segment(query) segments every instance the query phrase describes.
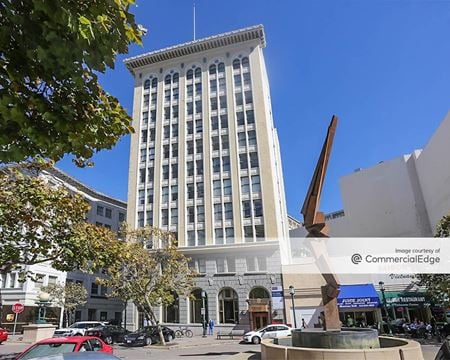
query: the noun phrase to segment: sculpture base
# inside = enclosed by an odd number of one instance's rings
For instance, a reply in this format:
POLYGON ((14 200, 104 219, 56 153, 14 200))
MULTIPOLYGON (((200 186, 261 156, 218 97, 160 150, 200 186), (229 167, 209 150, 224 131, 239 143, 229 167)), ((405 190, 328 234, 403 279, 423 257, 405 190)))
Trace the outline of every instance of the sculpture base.
POLYGON ((380 348, 380 344, 377 331, 373 329, 355 328, 344 328, 340 331, 326 331, 319 329, 298 329, 292 330, 292 346, 297 347, 332 349, 371 349, 380 348))
POLYGON ((23 326, 23 342, 32 343, 39 341, 43 339, 52 337, 57 326, 51 324, 45 323, 47 324, 32 324, 23 326))

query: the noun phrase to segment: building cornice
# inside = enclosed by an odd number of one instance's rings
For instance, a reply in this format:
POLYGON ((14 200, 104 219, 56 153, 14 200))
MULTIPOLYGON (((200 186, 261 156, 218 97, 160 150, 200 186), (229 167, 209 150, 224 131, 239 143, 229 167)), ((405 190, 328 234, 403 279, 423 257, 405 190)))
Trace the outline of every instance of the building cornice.
POLYGON ((241 29, 212 36, 177 45, 157 50, 140 55, 128 58, 124 60, 126 67, 133 73, 135 69, 148 65, 181 57, 209 50, 221 47, 253 40, 259 40, 261 46, 266 47, 264 29, 262 25, 257 25, 250 27, 241 29))

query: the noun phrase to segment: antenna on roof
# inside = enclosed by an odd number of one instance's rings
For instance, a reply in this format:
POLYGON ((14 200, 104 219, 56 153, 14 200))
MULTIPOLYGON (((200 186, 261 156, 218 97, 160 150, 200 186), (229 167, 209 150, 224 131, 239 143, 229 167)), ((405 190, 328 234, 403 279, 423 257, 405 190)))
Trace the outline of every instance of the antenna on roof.
POLYGON ((196 13, 195 4, 195 0, 193 2, 193 39, 195 42, 196 38, 196 13))

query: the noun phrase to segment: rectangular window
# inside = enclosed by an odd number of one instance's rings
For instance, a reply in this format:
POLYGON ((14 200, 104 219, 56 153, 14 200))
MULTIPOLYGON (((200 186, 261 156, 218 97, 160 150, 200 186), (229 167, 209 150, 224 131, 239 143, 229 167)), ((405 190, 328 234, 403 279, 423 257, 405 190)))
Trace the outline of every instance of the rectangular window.
POLYGON ((172 137, 178 137, 178 124, 173 124, 172 127, 172 137))
POLYGON ((216 197, 220 197, 221 195, 221 181, 219 180, 214 180, 213 183, 213 195, 216 197))
MULTIPOLYGON (((176 101, 179 99, 179 90, 178 88, 174 88, 173 91, 172 98, 175 102, 176 101)), ((177 106, 177 110, 176 114, 174 111, 173 116, 175 118, 179 117, 178 116, 178 108, 177 106)), ((173 109, 175 108, 174 106, 173 109)))
POLYGON ((225 78, 219 78, 219 92, 225 91, 226 89, 226 83, 225 78))
POLYGON ((218 244, 222 244, 224 243, 223 230, 222 228, 219 228, 215 229, 215 243, 218 244))
POLYGON ((236 113, 236 117, 237 125, 240 126, 244 125, 245 121, 244 114, 245 113, 241 111, 236 113))
POLYGON ((251 205, 250 201, 244 201, 242 202, 243 216, 245 218, 251 218, 251 205))
POLYGON ((173 143, 172 146, 172 157, 178 157, 178 145, 177 143, 173 143))
POLYGON ((251 226, 244 226, 244 232, 245 242, 253 242, 253 227, 251 226))
POLYGON ((168 180, 169 178, 169 165, 163 165, 162 168, 162 174, 163 180, 168 180))
POLYGON ((252 193, 257 193, 261 192, 260 177, 259 175, 254 175, 256 176, 252 176, 252 193))
POLYGON ((138 212, 138 226, 140 227, 144 227, 144 212, 138 212))
POLYGON ((138 201, 139 205, 144 205, 145 201, 145 191, 143 190, 139 190, 139 199, 138 201))
POLYGON ((224 196, 231 196, 232 192, 232 190, 231 179, 224 179, 223 182, 223 190, 224 196))
POLYGON ((243 74, 244 84, 244 86, 251 86, 250 73, 247 72, 243 74))
POLYGON ((212 159, 213 167, 213 173, 220 173, 220 158, 217 157, 212 159))
POLYGON ((247 119, 247 124, 253 124, 255 122, 254 115, 254 111, 252 110, 248 110, 246 111, 247 119))
POLYGON ((256 131, 253 130, 248 132, 248 142, 249 146, 255 146, 257 145, 256 136, 256 131))
POLYGON ((218 258, 220 259, 216 259, 216 272, 219 273, 224 273, 226 272, 225 265, 225 259, 223 258, 218 258))
POLYGON ((163 127, 163 138, 166 139, 170 138, 170 127, 171 126, 167 125, 163 127))
POLYGON ((148 124, 149 114, 147 111, 145 112, 143 112, 142 119, 144 124, 148 124))
MULTIPOLYGON (((100 311, 100 321, 106 321, 107 319, 107 312, 102 311, 101 313, 100 311)), ((102 292, 102 296, 106 296, 106 289, 105 287, 105 292, 103 295, 103 287, 101 287, 102 292)))
POLYGON ((225 95, 221 95, 219 98, 220 108, 222 109, 226 109, 227 105, 226 101, 226 97, 225 95))
POLYGON ((219 126, 219 121, 217 116, 213 116, 212 118, 211 116, 211 130, 218 130, 219 126))
POLYGON ((263 215, 263 213, 262 200, 255 200, 253 201, 254 213, 254 217, 262 217, 263 215))
POLYGON ((194 131, 192 130, 194 130, 193 125, 193 121, 188 121, 186 124, 187 130, 187 134, 189 135, 193 134, 194 131))
POLYGON ((178 223, 178 209, 176 208, 172 208, 171 211, 171 225, 177 225, 178 223))
POLYGON ((148 131, 146 130, 142 130, 141 135, 141 141, 142 143, 146 143, 147 141, 148 131))
POLYGON ((197 139, 196 142, 196 153, 199 154, 203 153, 203 143, 202 139, 197 139))
POLYGON ((164 203, 168 203, 169 199, 169 188, 168 186, 164 186, 163 188, 162 186, 162 191, 161 202, 164 203))
POLYGON ((168 224, 169 219, 168 217, 169 213, 168 215, 168 209, 162 209, 161 212, 161 221, 163 226, 167 226, 168 224))
POLYGON ((97 283, 93 282, 91 284, 91 295, 98 295, 99 285, 97 283))
POLYGON ((249 91, 245 91, 245 100, 246 104, 251 104, 253 102, 252 98, 252 94, 251 90, 247 90, 249 91))
POLYGON ((187 198, 190 199, 194 199, 194 184, 190 183, 192 184, 187 184, 187 198))
POLYGON ((192 97, 193 95, 193 85, 187 85, 187 97, 192 97))
POLYGON ((212 92, 216 92, 217 90, 217 83, 215 79, 211 80, 210 81, 210 91, 212 92))
POLYGON ((225 229, 226 237, 226 242, 227 244, 234 243, 234 228, 230 227, 229 227, 225 229))
POLYGON ((144 95, 144 101, 143 105, 144 107, 148 107, 149 105, 149 101, 150 99, 148 94, 144 95))
POLYGON ((199 100, 195 102, 196 114, 198 114, 202 112, 202 102, 199 100))
POLYGON ((265 257, 259 256, 258 258, 257 256, 258 271, 266 271, 267 269, 267 259, 265 257))
POLYGON ((264 225, 256 225, 255 228, 255 232, 257 240, 258 241, 263 241, 265 236, 264 225))
POLYGON ((240 165, 240 169, 243 170, 248 169, 248 163, 247 154, 241 154, 239 155, 240 165))
POLYGON ((105 217, 111 219, 112 217, 112 209, 108 208, 105 208, 105 217))
POLYGON ((221 221, 222 219, 222 205, 220 204, 214 204, 214 220, 217 221, 221 221))
POLYGON ((218 150, 220 149, 219 138, 218 136, 213 136, 212 139, 212 149, 213 151, 218 150))
MULTIPOLYGON (((165 107, 164 110, 164 118, 165 120, 169 120, 170 118, 170 107, 165 107)), ((169 94, 167 98, 167 101, 171 100, 170 99, 170 91, 169 89, 169 94)))
POLYGON ((150 161, 154 160, 155 156, 155 148, 150 148, 149 151, 149 161, 150 161))
POLYGON ((201 273, 206 273, 206 263, 205 259, 198 259, 198 272, 201 273))
MULTIPOLYGON (((9 276, 9 288, 15 288, 16 286, 16 278, 17 274, 15 273, 10 273, 9 276)), ((39 277, 35 283, 35 288, 40 289, 43 285, 43 277, 39 277)))
POLYGON ((197 233, 197 244, 200 245, 205 245, 205 230, 198 230, 197 233))
POLYGON ((233 212, 232 203, 230 202, 226 203, 224 203, 225 220, 232 220, 233 218, 233 212))
POLYGON ((187 141, 187 153, 188 155, 192 155, 194 152, 194 145, 193 141, 187 141))
POLYGON ((257 153, 254 152, 249 154, 250 156, 250 164, 251 168, 258 168, 259 164, 258 166, 258 157, 257 153))
POLYGON ((246 136, 245 132, 239 132, 238 135, 238 146, 241 147, 246 147, 246 136))
POLYGON ((199 205, 198 207, 197 205, 197 222, 204 222, 205 220, 204 207, 203 205, 199 205))
POLYGON ((146 160, 147 154, 147 150, 145 149, 141 149, 140 152, 140 160, 141 162, 145 162, 146 160))
POLYGON ((153 224, 153 211, 148 211, 146 212, 147 220, 147 225, 148 225, 152 226, 153 224))
POLYGON ((228 117, 225 113, 224 115, 221 115, 220 118, 221 124, 221 128, 224 129, 228 128, 228 117))
POLYGON ((196 169, 197 175, 203 175, 203 160, 196 160, 196 169))
POLYGON ((221 136, 222 144, 222 149, 229 149, 229 139, 228 135, 223 135, 221 136))
POLYGON ((150 141, 154 141, 155 139, 155 129, 150 129, 150 141))
POLYGON ((195 221, 195 208, 193 206, 189 206, 188 208, 187 206, 187 221, 189 224, 193 224, 195 221))
POLYGON ((152 167, 150 168, 148 168, 148 180, 149 182, 153 182, 154 172, 154 168, 152 167))
POLYGON ((147 200, 149 204, 153 204, 154 197, 153 196, 154 194, 153 189, 149 189, 147 192, 147 200))
POLYGON ((187 238, 188 246, 195 246, 195 231, 187 231, 187 238))
POLYGON ((163 148, 163 158, 165 159, 169 158, 170 154, 170 150, 169 145, 164 145, 163 148))
POLYGON ((196 127, 196 133, 202 133, 203 129, 203 126, 202 121, 203 120, 199 119, 195 121, 196 127))
POLYGON ((172 164, 171 167, 172 175, 171 173, 172 179, 174 179, 178 178, 178 164, 172 164))
POLYGON ((246 194, 250 193, 249 178, 247 177, 241 177, 241 190, 242 194, 246 194))
POLYGON ((119 217, 118 215, 119 219, 119 222, 121 222, 125 221, 125 213, 123 213, 119 212, 119 217))
POLYGON ((222 158, 222 168, 224 172, 230 171, 230 158, 229 156, 225 156, 223 157, 222 158))
POLYGON ((96 210, 97 215, 103 216, 104 212, 104 207, 99 205, 97 205, 97 212, 96 210))
POLYGON ((235 263, 235 259, 233 258, 227 258, 226 261, 227 266, 227 270, 229 273, 233 273, 236 272, 235 263))
POLYGON ((195 88, 196 96, 199 95, 201 95, 202 91, 202 83, 200 82, 195 84, 195 88))
POLYGON ((210 99, 211 106, 211 110, 213 111, 218 109, 218 106, 217 97, 214 97, 210 99))
POLYGON ((234 76, 234 82, 236 87, 241 86, 242 84, 241 75, 239 74, 235 75, 234 76))
POLYGON ((243 97, 242 92, 239 92, 235 94, 236 103, 236 107, 237 106, 243 105, 243 97))
POLYGON ((204 187, 203 182, 200 182, 196 184, 197 188, 197 198, 203 198, 204 196, 204 187))
POLYGON ((173 185, 172 187, 171 185, 171 200, 173 201, 177 201, 178 197, 178 187, 177 185, 173 185))
POLYGON ((194 162, 192 161, 188 161, 187 164, 187 176, 193 176, 194 174, 194 162))
POLYGON ((187 113, 188 115, 192 115, 193 113, 193 104, 192 102, 188 102, 186 105, 187 109, 187 113))
POLYGON ((247 257, 246 260, 247 270, 248 272, 252 272, 257 271, 256 266, 255 258, 253 257, 247 257))
POLYGON ((171 92, 170 89, 166 89, 164 94, 165 96, 165 100, 166 102, 170 101, 171 96, 171 92))

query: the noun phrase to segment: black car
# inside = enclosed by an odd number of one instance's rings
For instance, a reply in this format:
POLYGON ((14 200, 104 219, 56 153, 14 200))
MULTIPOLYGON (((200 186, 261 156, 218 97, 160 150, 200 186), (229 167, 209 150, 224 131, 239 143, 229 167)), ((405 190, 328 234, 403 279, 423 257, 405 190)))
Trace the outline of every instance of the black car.
POLYGON ((106 344, 120 343, 124 342, 124 336, 131 332, 122 327, 114 325, 104 325, 100 326, 87 330, 85 333, 86 336, 94 336, 99 338, 103 340, 106 344))
MULTIPOLYGON (((139 329, 135 332, 128 334, 124 337, 124 344, 128 346, 136 345, 140 345, 144 346, 159 342, 159 334, 156 326, 147 326, 139 329)), ((171 329, 165 326, 161 326, 164 338, 166 342, 171 342, 175 337, 175 332, 171 329)))

